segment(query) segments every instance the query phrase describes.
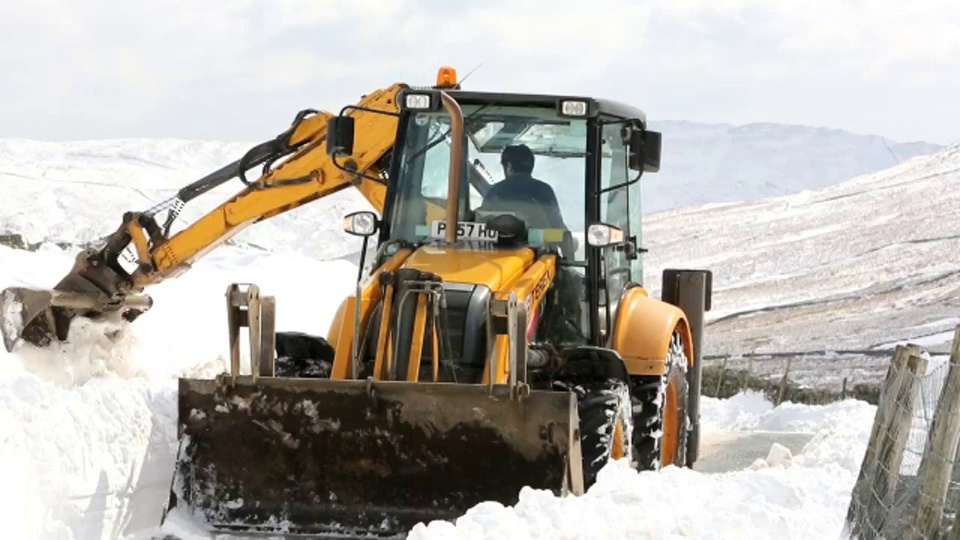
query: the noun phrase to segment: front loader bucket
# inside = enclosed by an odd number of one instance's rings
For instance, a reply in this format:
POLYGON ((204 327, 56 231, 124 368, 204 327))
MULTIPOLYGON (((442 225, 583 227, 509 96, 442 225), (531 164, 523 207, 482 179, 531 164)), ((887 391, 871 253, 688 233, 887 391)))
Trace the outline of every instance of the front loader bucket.
POLYGON ((179 434, 181 441, 168 510, 175 507, 219 532, 262 533, 280 530, 292 534, 403 535, 419 522, 456 518, 478 503, 491 500, 514 505, 523 486, 563 492, 568 485, 580 486, 579 477, 571 483, 567 469, 579 476, 580 448, 572 428, 578 421, 575 397, 567 392, 534 391, 520 398, 511 397, 510 388, 475 385, 312 379, 239 377, 231 389, 228 381, 181 379, 179 386, 179 434))

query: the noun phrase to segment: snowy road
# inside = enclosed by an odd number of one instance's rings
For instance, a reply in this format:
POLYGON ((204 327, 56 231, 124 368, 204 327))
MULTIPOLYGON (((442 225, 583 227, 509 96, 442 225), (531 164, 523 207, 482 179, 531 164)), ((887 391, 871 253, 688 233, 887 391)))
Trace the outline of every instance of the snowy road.
POLYGON ((705 473, 732 472, 748 468, 759 459, 764 460, 784 457, 783 453, 778 451, 771 456, 771 448, 777 445, 789 451, 790 455, 800 453, 813 437, 813 433, 744 432, 725 432, 715 431, 705 435, 701 442, 700 455, 693 469, 705 473))

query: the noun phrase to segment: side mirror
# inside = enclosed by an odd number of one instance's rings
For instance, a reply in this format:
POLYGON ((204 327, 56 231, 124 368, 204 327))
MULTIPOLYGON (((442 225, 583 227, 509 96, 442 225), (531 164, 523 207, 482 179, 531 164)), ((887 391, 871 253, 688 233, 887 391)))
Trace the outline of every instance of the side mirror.
POLYGON ((349 214, 344 218, 343 227, 344 232, 355 236, 368 237, 376 233, 379 229, 380 223, 375 213, 368 211, 360 211, 349 214))
POLYGON ((328 156, 347 155, 353 154, 355 118, 348 116, 337 116, 328 119, 327 124, 327 144, 326 148, 328 156))
POLYGON ((629 164, 630 169, 638 171, 649 172, 658 172, 660 168, 662 141, 661 133, 655 131, 635 129, 631 132, 629 146, 630 153, 629 164))

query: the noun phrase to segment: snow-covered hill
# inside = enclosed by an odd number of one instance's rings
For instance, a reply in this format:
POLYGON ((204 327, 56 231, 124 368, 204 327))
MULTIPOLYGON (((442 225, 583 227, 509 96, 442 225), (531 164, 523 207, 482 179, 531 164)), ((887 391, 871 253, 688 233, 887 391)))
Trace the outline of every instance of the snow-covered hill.
MULTIPOLYGON (((254 142, 216 142, 167 139, 126 139, 59 143, 16 140, 0 141, 0 234, 19 233, 28 244, 44 241, 78 244, 104 236, 116 230, 124 212, 145 210, 175 195, 178 189, 240 158, 254 142)), ((294 251, 320 259, 336 258, 359 251, 360 240, 340 234, 342 216, 351 211, 370 208, 367 202, 356 190, 351 189, 314 204, 306 205, 242 231, 234 240, 245 245, 276 251, 294 251)), ((195 220, 243 188, 241 180, 233 180, 186 204, 174 231, 195 220)))
MULTIPOLYGON (((174 195, 177 189, 241 157, 254 141, 222 142, 163 139, 128 139, 67 142, 46 142, 0 139, 0 233, 18 233, 29 242, 49 241, 79 243, 111 233, 117 226, 124 211, 145 209, 174 195)), ((911 156, 937 151, 937 146, 924 143, 902 144, 875 137, 834 130, 775 124, 753 124, 745 126, 708 125, 685 122, 664 122, 653 124, 664 132, 664 155, 662 172, 645 177, 642 204, 646 211, 670 209, 694 204, 748 200, 829 186, 862 173, 878 171, 911 156)), ((350 211, 369 208, 365 200, 353 189, 301 208, 243 231, 235 240, 267 249, 288 249, 319 258, 341 257, 359 251, 359 241, 351 237, 329 242, 339 229, 341 217, 350 211)), ((243 187, 237 179, 188 204, 179 223, 191 222, 243 187)))
POLYGON ((663 132, 663 156, 661 172, 645 177, 642 205, 646 213, 708 203, 749 201, 828 187, 856 176, 881 170, 898 164, 909 158, 939 151, 941 146, 923 142, 902 143, 874 135, 862 135, 840 130, 796 125, 760 123, 737 126, 726 124, 704 124, 680 121, 653 121, 650 127, 663 132))
POLYGON ((665 266, 709 268, 715 273, 714 308, 708 319, 706 354, 720 355, 806 353, 795 355, 794 373, 807 372, 806 380, 831 376, 837 384, 847 375, 852 383, 877 378, 888 360, 888 352, 896 342, 909 340, 944 353, 960 318, 960 197, 960 144, 935 154, 916 158, 889 169, 848 181, 826 189, 748 203, 695 207, 650 215, 645 222, 646 278, 649 287, 659 291, 660 273, 665 266), (837 351, 855 351, 838 356, 837 351))

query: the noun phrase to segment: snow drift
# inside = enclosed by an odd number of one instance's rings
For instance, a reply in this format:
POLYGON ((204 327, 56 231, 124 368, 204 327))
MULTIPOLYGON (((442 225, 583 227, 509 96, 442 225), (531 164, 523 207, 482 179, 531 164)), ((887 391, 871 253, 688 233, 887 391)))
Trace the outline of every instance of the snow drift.
MULTIPOLYGON (((180 280, 169 281, 150 289, 157 305, 134 324, 117 327, 79 319, 73 324, 70 342, 42 350, 24 346, 9 354, 0 348, 0 469, 8 483, 0 517, 8 532, 18 538, 148 538, 157 528, 170 484, 176 445, 176 381, 179 376, 212 376, 226 369, 227 337, 223 296, 228 282, 256 282, 278 298, 278 329, 325 334, 340 298, 352 292, 357 267, 344 261, 322 262, 295 256, 263 256, 225 247, 212 254, 180 280), (317 283, 305 291, 303 283, 317 283)), ((70 268, 73 253, 48 246, 35 254, 0 246, 0 283, 42 287, 70 268)))
POLYGON ((408 537, 412 540, 442 539, 547 538, 702 538, 789 539, 836 538, 840 535, 849 500, 868 438, 875 408, 854 400, 826 406, 784 405, 775 409, 756 395, 744 395, 725 401, 704 398, 705 438, 710 431, 743 428, 743 424, 767 424, 767 428, 795 429, 798 415, 808 419, 800 424, 815 435, 798 456, 791 456, 774 447, 769 461, 761 458, 749 469, 709 475, 692 470, 669 467, 660 472, 636 472, 617 462, 602 470, 596 485, 580 498, 559 498, 543 491, 524 489, 518 504, 512 508, 491 502, 475 506, 455 523, 439 522, 418 525, 408 537))

